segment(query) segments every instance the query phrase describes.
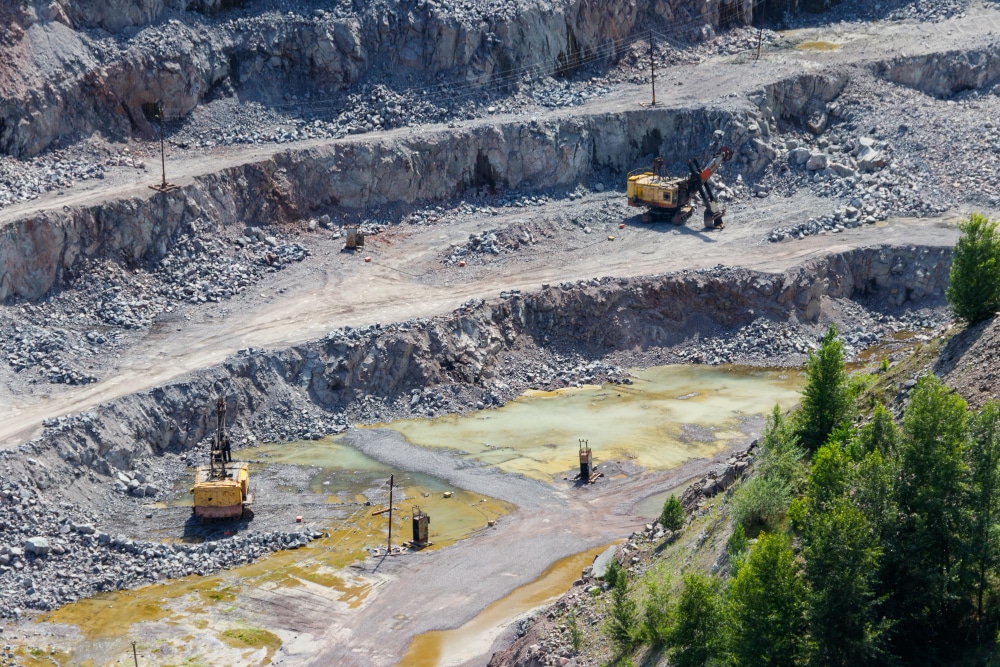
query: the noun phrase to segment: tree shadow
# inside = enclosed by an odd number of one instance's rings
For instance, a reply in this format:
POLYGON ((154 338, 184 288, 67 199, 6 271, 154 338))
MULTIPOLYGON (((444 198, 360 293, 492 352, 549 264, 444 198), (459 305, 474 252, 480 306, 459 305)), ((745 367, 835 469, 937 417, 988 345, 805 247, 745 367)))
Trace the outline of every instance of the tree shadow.
POLYGON ((934 366, 933 371, 937 376, 941 377, 950 373, 964 356, 978 341, 986 330, 998 322, 998 318, 994 317, 978 324, 966 327, 966 329, 951 337, 941 352, 934 366))

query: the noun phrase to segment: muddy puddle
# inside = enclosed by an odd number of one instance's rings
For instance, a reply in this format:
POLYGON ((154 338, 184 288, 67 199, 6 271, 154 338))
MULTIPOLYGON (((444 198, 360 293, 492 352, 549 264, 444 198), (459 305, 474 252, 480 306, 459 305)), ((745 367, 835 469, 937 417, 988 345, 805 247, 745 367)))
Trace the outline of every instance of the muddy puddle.
POLYGON ((507 471, 550 482, 578 466, 578 440, 587 440, 599 465, 601 461, 628 459, 647 469, 670 469, 692 458, 712 456, 743 437, 747 420, 758 419, 778 403, 784 410, 798 402, 803 379, 798 371, 738 367, 673 365, 633 371, 635 376, 633 385, 590 386, 547 392, 532 391, 498 409, 429 419, 402 420, 378 426, 396 429, 411 442, 420 446, 452 448, 467 456, 507 471))
POLYGON ((490 605, 469 622, 454 630, 429 632, 415 637, 400 664, 409 667, 450 667, 488 653, 493 643, 507 625, 530 611, 555 600, 569 589, 574 581, 580 577, 582 570, 610 545, 606 545, 575 554, 554 563, 536 580, 518 588, 490 605))
POLYGON ((381 576, 351 565, 378 560, 369 554, 385 546, 389 515, 373 513, 388 506, 388 474, 395 474, 393 527, 394 547, 411 538, 411 516, 416 505, 431 516, 429 551, 444 548, 481 530, 515 509, 512 505, 448 484, 428 475, 395 471, 332 438, 294 443, 266 445, 240 450, 241 457, 252 461, 252 480, 275 468, 298 468, 300 480, 304 469, 308 489, 327 499, 330 521, 319 527, 329 535, 297 550, 279 552, 248 565, 206 577, 192 576, 130 590, 104 593, 70 604, 36 619, 49 636, 62 636, 65 640, 44 643, 45 655, 55 648, 58 665, 111 665, 130 651, 130 640, 137 639, 152 664, 266 664, 282 642, 281 631, 254 627, 246 612, 263 598, 280 605, 283 598, 320 604, 332 613, 348 613, 363 606, 384 580, 381 576))

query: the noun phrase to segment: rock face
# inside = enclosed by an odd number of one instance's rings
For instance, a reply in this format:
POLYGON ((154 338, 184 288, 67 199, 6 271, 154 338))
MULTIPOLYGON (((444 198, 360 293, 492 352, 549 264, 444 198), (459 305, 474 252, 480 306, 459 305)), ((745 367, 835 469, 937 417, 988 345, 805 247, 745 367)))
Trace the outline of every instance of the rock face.
MULTIPOLYGON (((44 11, 28 13, 20 42, 8 50, 32 53, 23 70, 0 76, 0 151, 23 157, 35 155, 55 141, 97 131, 121 139, 134 129, 147 133, 153 104, 164 99, 172 116, 183 116, 208 97, 247 89, 254 97, 282 101, 285 90, 300 89, 326 96, 346 88, 375 68, 418 77, 442 73, 465 84, 490 82, 533 67, 555 74, 568 74, 585 62, 615 59, 620 44, 650 7, 634 0, 560 0, 550 3, 425 2, 421 0, 387 0, 307 12, 264 12, 258 15, 212 14, 215 10, 235 4, 229 0, 102 0, 95 2, 52 1, 44 11), (121 34, 114 47, 84 31, 95 28, 121 34), (149 26, 136 35, 133 26, 149 26)), ((658 0, 656 11, 692 25, 692 34, 719 26, 719 2, 693 3, 688 0, 658 0)), ((743 10, 729 13, 731 24, 752 22, 752 2, 732 1, 743 10)))
POLYGON ((963 90, 978 89, 1000 77, 1000 49, 995 45, 979 49, 930 54, 918 56, 901 56, 877 65, 876 72, 887 80, 919 90, 930 95, 942 98, 948 98, 963 90))
POLYGON ((770 135, 769 118, 796 113, 837 94, 843 82, 823 76, 803 75, 771 87, 747 100, 734 100, 708 111, 692 109, 640 109, 619 113, 602 113, 546 122, 489 124, 400 138, 359 141, 336 141, 311 149, 284 152, 262 162, 249 163, 196 178, 194 184, 167 194, 115 201, 89 207, 45 212, 15 221, 0 230, 0 301, 16 296, 32 300, 59 286, 67 271, 91 256, 121 256, 132 262, 160 260, 185 224, 198 219, 209 225, 253 224, 261 219, 276 223, 306 216, 315 209, 332 205, 359 210, 390 205, 407 205, 454 197, 469 188, 497 186, 520 190, 577 184, 599 168, 624 172, 648 154, 665 155, 677 161, 705 152, 715 137, 737 150, 736 167, 750 173, 771 162, 776 154, 765 141, 770 135))
MULTIPOLYGON (((56 452, 67 467, 84 466, 106 475, 132 468, 136 458, 189 449, 210 433, 212 419, 203 406, 222 390, 237 404, 250 407, 233 427, 261 432, 265 421, 288 414, 317 415, 315 426, 303 415, 280 436, 295 439, 345 426, 345 413, 369 400, 413 408, 412 393, 443 384, 458 384, 483 393, 484 402, 514 395, 495 372, 513 350, 531 350, 551 340, 568 341, 591 357, 602 357, 615 350, 637 350, 674 345, 707 328, 743 326, 758 317, 816 322, 829 298, 865 297, 869 302, 895 305, 941 295, 947 282, 950 254, 947 248, 877 248, 858 249, 777 274, 722 268, 632 279, 602 279, 549 287, 530 294, 511 294, 492 302, 474 301, 449 315, 429 320, 335 331, 321 340, 274 352, 248 350, 229 358, 223 365, 197 374, 188 380, 112 401, 91 413, 53 420, 42 439, 27 446, 27 457, 38 448, 56 452)), ((147 490, 133 475, 123 474, 122 487, 147 490)))

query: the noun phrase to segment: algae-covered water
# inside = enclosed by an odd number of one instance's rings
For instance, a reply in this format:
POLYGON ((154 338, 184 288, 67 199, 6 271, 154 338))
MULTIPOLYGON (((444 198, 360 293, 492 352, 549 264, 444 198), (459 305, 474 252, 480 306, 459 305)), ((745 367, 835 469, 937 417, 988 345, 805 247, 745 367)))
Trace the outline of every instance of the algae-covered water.
POLYGON ((532 391, 498 409, 429 419, 403 420, 380 425, 398 430, 413 444, 430 447, 444 447, 462 451, 464 455, 513 473, 548 481, 578 466, 578 440, 587 440, 597 461, 629 459, 648 469, 669 469, 695 457, 711 457, 744 435, 742 428, 747 419, 768 413, 776 403, 785 409, 797 403, 803 379, 798 371, 722 366, 696 366, 674 365, 634 371, 633 385, 588 386, 548 392, 532 391))
MULTIPOLYGON (((395 474, 394 525, 395 545, 409 538, 409 518, 417 504, 431 516, 431 549, 439 549, 487 528, 488 522, 515 510, 513 506, 423 474, 393 470, 343 443, 339 438, 265 445, 240 451, 258 475, 292 465, 300 471, 287 479, 325 500, 330 519, 322 527, 330 535, 301 549, 277 553, 251 564, 208 577, 194 576, 132 590, 101 594, 38 617, 66 640, 47 645, 60 664, 115 664, 127 655, 132 637, 170 664, 266 664, 287 636, 278 629, 248 627, 248 615, 261 595, 281 598, 283 592, 299 591, 319 597, 346 612, 364 605, 379 580, 348 566, 366 557, 366 549, 384 544, 388 526, 387 514, 372 515, 387 502, 386 478, 395 474)), ((503 470, 548 481, 578 465, 578 439, 588 440, 597 461, 626 458, 646 468, 666 469, 695 457, 711 456, 745 436, 745 427, 777 404, 786 409, 797 402, 802 381, 799 372, 727 367, 668 366, 636 371, 634 384, 528 393, 502 408, 434 419, 405 420, 382 425, 397 430, 416 445, 450 448, 503 470)), ((506 621, 565 589, 593 553, 586 552, 554 565, 538 581, 497 602, 457 632, 427 634, 415 642, 408 657, 418 664, 445 664, 479 650, 506 621)), ((655 517, 667 494, 657 494, 637 504, 637 514, 655 517)))

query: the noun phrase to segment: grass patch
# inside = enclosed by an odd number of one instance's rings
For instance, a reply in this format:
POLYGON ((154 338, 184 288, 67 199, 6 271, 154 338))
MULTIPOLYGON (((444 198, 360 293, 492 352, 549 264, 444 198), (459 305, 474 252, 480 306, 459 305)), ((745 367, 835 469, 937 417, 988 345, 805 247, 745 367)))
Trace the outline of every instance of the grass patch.
POLYGON ((266 648, 269 656, 273 654, 282 644, 281 639, 272 633, 262 629, 246 627, 244 628, 232 628, 223 632, 222 637, 229 645, 239 648, 243 647, 256 648, 266 648))

